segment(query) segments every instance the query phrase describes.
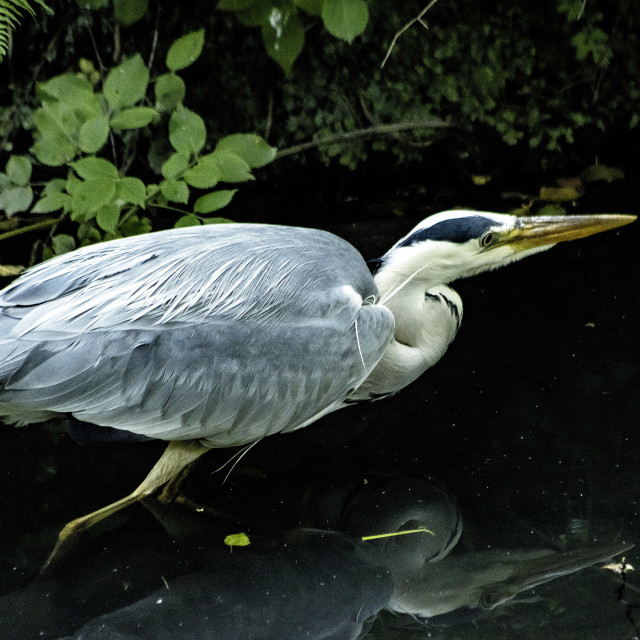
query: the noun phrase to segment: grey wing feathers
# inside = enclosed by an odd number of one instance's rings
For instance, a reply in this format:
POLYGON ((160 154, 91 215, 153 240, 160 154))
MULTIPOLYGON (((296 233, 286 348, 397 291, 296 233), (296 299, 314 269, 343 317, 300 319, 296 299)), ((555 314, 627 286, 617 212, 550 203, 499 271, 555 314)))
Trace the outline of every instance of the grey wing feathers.
POLYGON ((381 358, 393 334, 393 318, 386 308, 362 302, 378 294, 361 256, 347 243, 325 232, 258 225, 222 225, 166 232, 99 245, 55 259, 28 272, 0 295, 0 384, 0 415, 40 410, 70 413, 82 420, 164 439, 202 438, 217 446, 240 444, 274 432, 294 429, 337 407, 352 388, 359 385, 381 358))

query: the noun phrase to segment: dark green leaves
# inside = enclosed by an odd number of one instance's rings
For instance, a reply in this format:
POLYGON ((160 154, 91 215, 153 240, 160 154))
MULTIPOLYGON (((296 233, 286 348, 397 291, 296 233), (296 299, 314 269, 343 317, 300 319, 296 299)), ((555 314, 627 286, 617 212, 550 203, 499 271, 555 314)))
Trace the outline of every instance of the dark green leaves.
POLYGON ((203 119, 197 114, 179 104, 176 109, 172 114, 169 123, 169 140, 176 151, 191 155, 197 154, 204 146, 206 139, 206 130, 203 119))
POLYGON ((144 98, 149 80, 149 72, 140 55, 136 54, 110 71, 104 83, 103 92, 111 110, 117 110, 132 106, 144 98))
POLYGON ((364 32, 368 22, 368 9, 364 0, 324 0, 321 13, 324 24, 327 30, 336 37, 351 43, 355 37, 364 32))
POLYGON ((304 43, 304 30, 296 13, 277 7, 273 7, 267 20, 262 26, 262 33, 264 45, 267 52, 282 68, 288 76, 293 64, 302 50, 304 43))
POLYGON ((201 54, 204 43, 204 29, 189 33, 173 42, 167 53, 166 60, 166 64, 169 69, 174 72, 185 68, 194 62, 201 54))

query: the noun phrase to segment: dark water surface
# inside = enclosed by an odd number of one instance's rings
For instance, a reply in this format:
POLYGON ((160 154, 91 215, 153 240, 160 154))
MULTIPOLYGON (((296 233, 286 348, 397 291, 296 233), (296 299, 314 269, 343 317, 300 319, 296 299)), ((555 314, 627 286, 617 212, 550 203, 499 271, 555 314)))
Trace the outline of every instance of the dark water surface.
MULTIPOLYGON (((225 473, 213 473, 235 450, 217 450, 205 455, 185 485, 185 493, 192 499, 227 514, 216 522, 212 540, 240 530, 258 536, 314 522, 316 495, 373 474, 401 470, 421 471, 440 479, 457 496, 466 526, 458 547, 477 551, 489 548, 568 548, 617 542, 640 543, 640 416, 638 393, 640 378, 638 262, 640 223, 557 248, 504 269, 455 284, 466 305, 462 329, 443 361, 393 399, 340 411, 297 433, 265 439, 246 455, 223 484, 225 473)), ((53 638, 67 634, 91 618, 133 602, 199 566, 184 546, 173 542, 183 534, 179 519, 166 526, 146 508, 138 504, 102 523, 58 575, 69 582, 63 591, 46 582, 33 583, 63 523, 125 495, 144 477, 163 449, 161 442, 78 446, 57 425, 0 429, 2 492, 0 496, 0 591, 12 606, 1 609, 0 638, 53 638)), ((612 572, 593 567, 522 595, 527 601, 498 609, 488 619, 446 628, 422 626, 408 616, 381 613, 370 632, 374 639, 472 638, 520 639, 557 638, 630 639, 636 636, 633 619, 640 619, 640 580, 630 571, 621 594, 621 579, 612 572)), ((371 258, 380 253, 416 221, 403 219, 396 225, 364 222, 335 228, 371 258)), ((289 608, 319 620, 327 611, 301 592, 299 606, 288 600, 289 608)), ((638 546, 625 557, 640 569, 638 546)))

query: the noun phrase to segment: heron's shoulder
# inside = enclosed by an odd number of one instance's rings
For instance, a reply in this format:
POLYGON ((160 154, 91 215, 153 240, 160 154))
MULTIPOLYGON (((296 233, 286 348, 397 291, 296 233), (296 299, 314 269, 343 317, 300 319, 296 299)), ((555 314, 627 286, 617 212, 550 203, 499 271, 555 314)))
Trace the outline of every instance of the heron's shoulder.
POLYGON ((307 278, 315 271, 316 278, 335 277, 339 272, 352 274, 358 285, 368 278, 365 263, 355 248, 337 236, 321 230, 271 225, 231 223, 169 230, 110 241, 85 247, 52 259, 29 270, 0 293, 0 306, 29 306, 48 301, 98 283, 113 285, 117 282, 136 281, 140 287, 155 287, 164 280, 177 286, 186 279, 192 283, 199 278, 211 279, 211 273, 217 272, 223 285, 227 279, 241 280, 260 272, 263 278, 295 272, 299 278, 307 278))

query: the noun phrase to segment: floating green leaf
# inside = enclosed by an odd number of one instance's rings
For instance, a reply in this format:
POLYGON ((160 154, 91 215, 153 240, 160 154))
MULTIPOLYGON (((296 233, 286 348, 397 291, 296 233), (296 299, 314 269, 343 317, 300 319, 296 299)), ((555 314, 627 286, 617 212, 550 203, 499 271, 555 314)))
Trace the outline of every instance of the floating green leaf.
POLYGON ((149 71, 144 63, 140 54, 136 54, 110 71, 104 83, 103 92, 111 110, 116 110, 132 106, 144 98, 149 80, 149 71))
POLYGON ((176 151, 186 153, 190 155, 197 155, 204 146, 206 139, 206 128, 203 120, 199 115, 179 104, 176 109, 172 114, 169 123, 169 138, 172 145, 176 151))
POLYGON ((348 42, 351 43, 355 37, 364 32, 368 22, 368 8, 364 0, 324 0, 321 13, 324 24, 326 28, 331 34, 348 42))
POLYGON ((26 186, 31 178, 32 166, 28 156, 19 156, 11 155, 6 165, 6 175, 13 184, 21 186, 26 186))
POLYGON ((231 547, 236 546, 247 546, 250 544, 250 540, 248 536, 244 533, 239 533, 226 536, 224 540, 224 544, 231 547))
POLYGON ((180 77, 173 73, 168 73, 158 77, 155 82, 155 87, 156 109, 163 111, 173 111, 184 99, 186 92, 185 82, 180 77))
POLYGON ((119 129, 134 129, 143 127, 149 124, 157 115, 155 109, 148 107, 135 107, 123 110, 111 117, 110 124, 112 128, 119 129))
POLYGON ((204 29, 192 32, 181 37, 174 41, 167 52, 166 61, 167 67, 172 71, 177 71, 187 67, 195 61, 201 54, 204 43, 204 29))
POLYGON ((277 150, 266 143, 263 138, 255 134, 232 134, 219 140, 216 146, 216 151, 230 152, 235 154, 242 158, 251 168, 260 168, 272 162, 275 158, 277 150))
POLYGON ((206 194, 197 199, 194 205, 194 213, 206 214, 211 213, 225 207, 230 203, 237 189, 231 190, 220 190, 206 194))

